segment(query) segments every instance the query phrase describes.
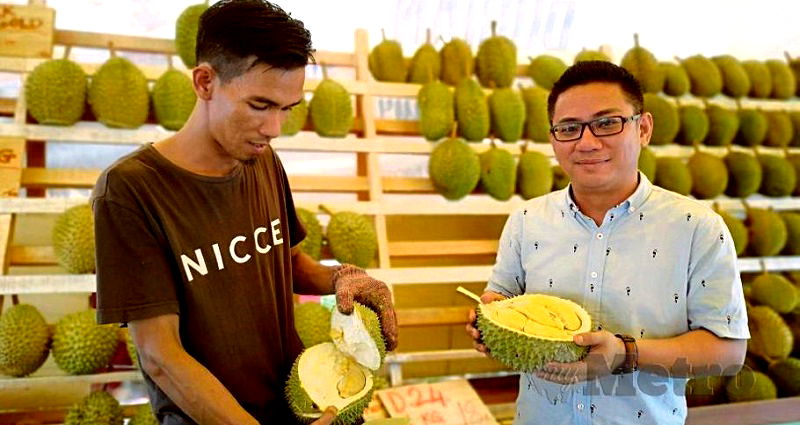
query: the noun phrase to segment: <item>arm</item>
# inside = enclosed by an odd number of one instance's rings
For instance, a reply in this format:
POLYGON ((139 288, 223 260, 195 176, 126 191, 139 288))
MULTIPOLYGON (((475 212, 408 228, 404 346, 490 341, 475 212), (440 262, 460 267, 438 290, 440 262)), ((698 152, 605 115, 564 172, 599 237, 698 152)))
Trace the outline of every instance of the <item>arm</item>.
POLYGON ((207 425, 228 424, 232 425, 247 424, 259 424, 256 420, 244 410, 219 380, 185 351, 180 341, 178 315, 171 314, 129 322, 130 332, 137 349, 143 370, 177 406, 199 424, 207 425))
POLYGON ((743 339, 735 339, 721 338, 704 329, 697 329, 672 338, 637 340, 640 368, 662 375, 685 377, 695 375, 734 375, 741 369, 746 353, 747 341, 743 339))
POLYGON ((333 274, 336 268, 322 265, 300 250, 299 244, 291 248, 293 282, 293 289, 295 293, 311 295, 323 295, 335 293, 332 281, 333 274))

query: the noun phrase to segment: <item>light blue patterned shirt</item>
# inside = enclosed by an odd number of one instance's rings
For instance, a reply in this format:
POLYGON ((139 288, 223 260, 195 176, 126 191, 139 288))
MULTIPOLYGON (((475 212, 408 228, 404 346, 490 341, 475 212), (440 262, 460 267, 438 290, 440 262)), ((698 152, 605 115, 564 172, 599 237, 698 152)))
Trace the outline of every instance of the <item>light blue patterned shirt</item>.
MULTIPOLYGON (((592 317, 594 330, 603 329, 640 338, 668 338, 702 327, 723 338, 749 339, 745 306, 732 238, 721 217, 702 203, 652 185, 642 173, 635 192, 624 202, 607 211, 601 226, 579 211, 567 188, 531 200, 509 216, 501 237, 496 262, 486 289, 509 296, 531 293, 544 293, 570 299, 582 305, 592 317)), ((521 374, 515 424, 684 424, 687 412, 684 392, 686 380, 641 371, 623 375, 609 375, 597 380, 571 385, 562 385, 542 380, 531 374, 521 374)))

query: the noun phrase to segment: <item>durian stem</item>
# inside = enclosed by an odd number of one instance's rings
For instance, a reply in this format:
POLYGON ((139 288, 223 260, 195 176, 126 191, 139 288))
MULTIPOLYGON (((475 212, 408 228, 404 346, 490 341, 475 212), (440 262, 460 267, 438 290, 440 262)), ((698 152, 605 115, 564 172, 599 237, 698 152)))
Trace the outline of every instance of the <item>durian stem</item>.
POLYGON ((742 199, 741 202, 745 210, 746 214, 749 214, 752 208, 748 202, 744 199, 742 199))
POLYGON ((451 131, 451 138, 456 138, 457 136, 457 134, 458 122, 456 121, 455 120, 451 131))
POLYGON ((63 54, 63 59, 69 59, 69 58, 71 51, 72 46, 70 45, 65 45, 64 56, 63 54))
POLYGON ((383 28, 381 28, 381 32, 383 41, 387 40, 386 39, 385 29, 383 28))
POLYGON ((520 153, 523 154, 527 152, 528 146, 529 144, 529 140, 523 140, 523 142, 521 146, 520 147, 520 153))
POLYGON ((712 206, 712 208, 714 211, 719 213, 720 211, 720 206, 718 202, 717 201, 713 201, 712 206))
POLYGON ((170 54, 168 54, 167 57, 168 70, 170 70, 174 69, 173 62, 173 56, 170 54))
POLYGON ((494 37, 496 36, 496 33, 497 21, 493 20, 492 22, 491 20, 491 36, 494 37))
POLYGON ((319 207, 319 209, 328 215, 332 217, 334 214, 331 210, 324 205, 320 204, 319 207))
POLYGON ((430 28, 427 28, 426 33, 426 43, 428 44, 432 44, 432 32, 430 28))
POLYGON ((700 141, 694 141, 693 143, 693 147, 694 153, 699 153, 701 152, 700 147, 700 141))
POLYGON ((16 294, 12 294, 12 305, 15 306, 19 304, 19 296, 16 294))
POLYGON ((110 52, 111 58, 116 58, 116 50, 115 50, 113 41, 109 41, 108 43, 108 47, 110 52))
POLYGON ((788 51, 784 51, 784 55, 788 63, 792 61, 792 58, 788 51))
POLYGON ((768 274, 768 271, 763 257, 758 259, 762 272, 762 274, 768 274))
POLYGON ((472 299, 478 303, 480 304, 482 303, 480 297, 472 292, 461 286, 458 286, 457 291, 458 292, 472 299))
POLYGON ((639 37, 638 33, 634 33, 633 38, 634 36, 634 46, 638 48, 639 46, 639 37))
POLYGON ((320 62, 319 65, 321 67, 323 76, 323 79, 328 79, 327 68, 324 63, 320 62))
POLYGON ((447 43, 444 39, 442 35, 441 36, 440 34, 439 39, 443 44, 447 44, 447 43))

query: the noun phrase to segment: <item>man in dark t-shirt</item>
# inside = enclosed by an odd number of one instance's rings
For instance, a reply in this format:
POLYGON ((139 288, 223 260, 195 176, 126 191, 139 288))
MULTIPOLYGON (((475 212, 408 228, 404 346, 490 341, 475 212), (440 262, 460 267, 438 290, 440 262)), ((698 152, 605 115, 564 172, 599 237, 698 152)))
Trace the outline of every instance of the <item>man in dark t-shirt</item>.
MULTIPOLYGON (((185 127, 167 139, 147 145, 117 161, 100 176, 92 197, 97 241, 98 321, 129 324, 154 410, 161 424, 287 424, 295 422, 283 398, 283 388, 292 364, 302 348, 293 323, 293 293, 336 294, 338 309, 350 314, 354 299, 377 310, 390 351, 396 344, 396 323, 388 288, 353 265, 325 267, 299 251, 297 245, 306 235, 297 217, 285 171, 268 142, 278 136, 287 112, 303 98, 304 68, 312 53, 309 31, 278 7, 262 0, 223 0, 210 7, 201 18, 197 41, 197 66, 191 71, 197 101, 185 127)), ((330 424, 336 412, 329 410, 315 424, 330 424)))

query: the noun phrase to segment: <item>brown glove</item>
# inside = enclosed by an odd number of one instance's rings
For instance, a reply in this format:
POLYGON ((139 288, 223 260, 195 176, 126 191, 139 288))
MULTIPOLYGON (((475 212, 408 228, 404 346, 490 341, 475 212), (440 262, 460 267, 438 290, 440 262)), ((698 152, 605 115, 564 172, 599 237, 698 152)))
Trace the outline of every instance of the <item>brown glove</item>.
POLYGON ((335 292, 339 311, 344 314, 351 314, 354 308, 354 300, 372 309, 377 313, 380 320, 387 351, 395 350, 397 343, 397 325, 395 312, 391 300, 391 294, 386 284, 369 276, 363 269, 349 264, 336 267, 332 277, 332 282, 335 292))

